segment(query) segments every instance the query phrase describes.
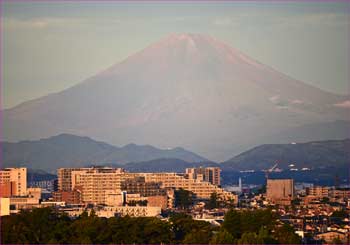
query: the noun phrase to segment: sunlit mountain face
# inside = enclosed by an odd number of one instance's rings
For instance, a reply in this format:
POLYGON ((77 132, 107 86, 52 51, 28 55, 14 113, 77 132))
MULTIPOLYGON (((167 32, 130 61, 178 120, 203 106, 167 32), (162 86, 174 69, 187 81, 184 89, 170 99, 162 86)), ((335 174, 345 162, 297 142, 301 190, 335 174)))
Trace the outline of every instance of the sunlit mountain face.
MULTIPOLYGON (((124 145, 128 143, 149 144, 163 148, 181 146, 196 152, 212 160, 226 160, 241 151, 259 144, 285 140, 286 135, 278 132, 289 132, 288 141, 293 133, 291 129, 314 124, 325 124, 324 130, 328 138, 327 124, 339 120, 349 120, 350 98, 323 91, 287 76, 249 57, 238 50, 210 36, 195 34, 173 34, 130 56, 125 60, 89 78, 77 85, 63 91, 23 103, 11 109, 4 111, 4 139, 9 141, 40 138, 65 133, 69 133, 93 137, 117 145, 124 145)), ((334 138, 342 137, 342 132, 334 132, 334 138)), ((310 136, 304 135, 305 139, 314 140, 310 131, 310 136)), ((322 133, 317 137, 322 140, 322 133)))

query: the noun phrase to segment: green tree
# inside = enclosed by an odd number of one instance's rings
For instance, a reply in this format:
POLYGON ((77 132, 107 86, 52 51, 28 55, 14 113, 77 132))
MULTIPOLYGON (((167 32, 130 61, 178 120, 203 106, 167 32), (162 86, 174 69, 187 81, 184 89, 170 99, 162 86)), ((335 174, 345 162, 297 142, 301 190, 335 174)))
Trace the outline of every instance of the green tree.
POLYGON ((181 242, 187 234, 191 232, 192 231, 192 227, 193 221, 192 217, 186 214, 180 213, 178 214, 173 214, 170 218, 169 220, 172 225, 172 229, 174 233, 175 239, 176 241, 181 242))
POLYGON ((84 243, 88 244, 93 243, 99 243, 102 241, 96 240, 99 238, 100 240, 99 233, 106 229, 106 220, 101 218, 97 217, 93 211, 92 211, 89 216, 83 213, 80 218, 79 218, 72 223, 70 227, 71 233, 71 243, 75 243, 77 244, 84 243))
POLYGON ((194 243, 200 244, 205 243, 203 244, 208 244, 212 237, 213 228, 210 223, 203 221, 199 221, 193 220, 191 216, 185 214, 179 213, 181 214, 175 214, 171 216, 169 220, 172 226, 172 230, 174 233, 175 242, 184 244, 196 244, 194 243))
POLYGON ((36 243, 45 244, 52 244, 56 243, 63 244, 106 244, 110 243, 117 244, 150 244, 171 243, 224 244, 222 243, 269 244, 278 242, 286 244, 291 243, 295 244, 300 242, 300 238, 294 232, 294 228, 286 224, 282 226, 275 226, 276 217, 268 210, 242 211, 231 210, 225 215, 225 219, 220 229, 212 226, 208 222, 193 220, 191 216, 183 213, 172 214, 168 222, 160 220, 154 217, 140 217, 136 218, 128 217, 99 218, 92 212, 89 217, 86 211, 78 218, 72 219, 52 208, 42 208, 29 211, 22 211, 21 214, 2 217, 1 221, 1 244, 32 244, 36 243))
POLYGON ((331 216, 332 217, 342 218, 343 219, 349 216, 347 212, 344 210, 340 210, 338 211, 334 211, 331 216))
POLYGON ((222 223, 222 228, 229 232, 233 237, 235 239, 239 238, 241 234, 241 215, 238 211, 234 210, 230 210, 230 211, 226 213, 223 224, 222 223))
POLYGON ((222 229, 214 235, 210 242, 210 244, 230 244, 234 243, 234 239, 232 235, 224 229, 222 229))
POLYGON ((157 218, 151 217, 153 218, 147 218, 146 226, 145 227, 143 233, 144 238, 147 239, 143 242, 146 244, 162 244, 160 243, 170 244, 174 239, 174 235, 171 230, 171 225, 167 222, 162 221, 157 218))
POLYGON ((64 231, 63 229, 59 230, 59 228, 62 228, 63 224, 67 224, 67 216, 59 214, 57 211, 51 208, 35 208, 37 209, 21 211, 21 213, 17 215, 13 215, 6 217, 2 217, 1 221, 1 243, 13 243, 11 244, 20 243, 46 243, 50 242, 59 241, 60 235, 64 231))
POLYGON ((299 244, 301 243, 301 239, 296 233, 295 235, 294 229, 293 227, 287 224, 283 224, 282 226, 277 228, 275 234, 277 241, 281 244, 299 244))
POLYGON ((244 233, 243 233, 241 238, 236 242, 239 244, 263 244, 263 242, 262 240, 258 238, 257 234, 253 232, 246 232, 244 233))
POLYGON ((329 203, 330 199, 327 197, 323 197, 320 202, 322 203, 326 203, 324 204, 329 203))
POLYGON ((211 193, 210 198, 208 202, 205 207, 208 209, 212 209, 217 208, 219 207, 219 203, 218 196, 216 192, 212 192, 214 193, 211 193))
POLYGON ((200 231, 197 231, 186 234, 183 241, 181 242, 184 244, 209 244, 209 242, 211 238, 211 234, 206 232, 207 231, 198 230, 200 231))
POLYGON ((332 241, 331 244, 344 244, 344 243, 339 237, 335 237, 332 241))
POLYGON ((261 227, 266 227, 268 230, 272 230, 275 225, 275 218, 272 213, 271 210, 268 209, 266 210, 265 210, 243 211, 241 215, 241 229, 245 232, 253 232, 258 233, 261 227))
POLYGON ((187 190, 180 188, 180 189, 175 191, 175 205, 176 207, 180 207, 182 209, 187 209, 191 206, 193 205, 193 193, 187 190))
POLYGON ((264 227, 261 227, 258 234, 258 241, 260 241, 264 244, 275 244, 278 242, 270 235, 272 234, 270 234, 268 229, 264 227))
POLYGON ((259 238, 263 239, 264 241, 273 243, 274 241, 272 237, 268 231, 272 230, 275 226, 276 217, 274 215, 268 208, 267 210, 241 211, 231 210, 226 213, 222 227, 232 235, 234 239, 240 239, 243 233, 250 233, 245 236, 251 237, 253 232, 255 235, 259 234, 259 238))

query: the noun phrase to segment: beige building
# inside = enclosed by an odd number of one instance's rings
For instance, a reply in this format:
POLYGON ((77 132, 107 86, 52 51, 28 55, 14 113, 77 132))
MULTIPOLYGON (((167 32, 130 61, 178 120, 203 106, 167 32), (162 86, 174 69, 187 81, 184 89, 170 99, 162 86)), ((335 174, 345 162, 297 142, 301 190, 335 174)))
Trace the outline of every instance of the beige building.
POLYGON ((330 194, 329 192, 330 197, 337 198, 343 198, 350 199, 350 190, 349 188, 345 188, 341 189, 342 188, 336 188, 338 189, 334 189, 330 190, 330 194))
POLYGON ((31 197, 11 197, 10 200, 10 205, 14 206, 16 210, 28 209, 32 209, 34 207, 40 207, 39 204, 39 199, 38 199, 31 197))
POLYGON ((220 173, 221 172, 220 168, 216 167, 210 167, 202 168, 204 167, 201 167, 197 168, 186 168, 186 174, 189 179, 196 179, 200 181, 205 181, 210 183, 214 185, 220 186, 221 182, 220 173))
POLYGON ((214 192, 218 194, 222 199, 226 200, 230 200, 237 201, 237 196, 229 192, 228 192, 217 186, 205 181, 201 181, 197 179, 186 178, 176 173, 144 173, 141 175, 145 176, 146 181, 161 182, 162 184, 162 188, 170 188, 179 189, 181 188, 193 192, 197 198, 204 199, 209 199, 211 194, 214 192))
POLYGON ((267 179, 267 188, 266 195, 267 199, 276 204, 288 205, 294 197, 294 180, 292 179, 267 179))
POLYGON ((41 199, 42 189, 37 187, 29 187, 31 188, 27 188, 27 195, 30 197, 32 197, 36 199, 41 199))
POLYGON ((122 191, 121 186, 121 182, 129 178, 134 178, 135 174, 123 173, 108 173, 90 172, 86 172, 88 173, 83 173, 76 175, 76 181, 73 187, 79 187, 81 190, 81 199, 83 203, 105 204, 106 202, 107 194, 119 193, 122 191))
POLYGON ((348 239, 347 234, 341 232, 333 231, 327 231, 329 232, 321 233, 316 235, 316 238, 324 240, 326 243, 331 244, 332 244, 335 239, 337 239, 341 240, 344 244, 348 244, 349 240, 348 239))
POLYGON ((106 203, 105 204, 112 207, 119 206, 127 206, 131 203, 134 202, 147 201, 147 205, 145 206, 154 207, 160 207, 161 209, 165 209, 169 207, 168 200, 168 196, 164 195, 160 196, 143 196, 139 194, 133 194, 125 193, 125 197, 123 192, 121 193, 117 193, 109 192, 111 193, 107 193, 106 203))
POLYGON ((166 196, 151 196, 147 197, 147 206, 152 207, 160 207, 162 209, 171 208, 168 205, 168 197, 166 196))
POLYGON ((140 206, 118 206, 114 207, 104 207, 103 209, 96 211, 96 215, 100 217, 105 217, 109 218, 110 217, 114 217, 117 215, 121 216, 140 217, 153 217, 161 214, 161 209, 160 207, 140 206))
POLYGON ((10 198, 0 197, 0 216, 3 216, 10 215, 10 198))
POLYGON ((27 168, 7 168, 0 170, 0 192, 2 197, 19 196, 26 196, 27 194, 27 168))
POLYGON ((316 186, 312 187, 306 188, 306 194, 312 196, 318 197, 319 198, 328 197, 329 195, 330 188, 328 187, 319 186, 316 186))
POLYGON ((81 189, 77 188, 75 188, 71 191, 57 191, 52 193, 53 201, 60 202, 64 202, 68 204, 78 204, 82 203, 81 196, 81 189))
POLYGON ((92 168, 60 168, 57 170, 58 178, 58 190, 63 191, 71 191, 73 190, 72 186, 75 181, 75 174, 82 173, 86 172, 87 171, 92 168), (73 177, 72 175, 73 172, 73 177))
POLYGON ((106 191, 106 200, 105 204, 109 206, 122 206, 126 200, 123 199, 125 198, 123 194, 124 193, 117 193, 114 191, 106 191))
MULTIPOLYGON (((155 184, 160 182, 160 188, 170 189, 172 188, 177 189, 182 188, 194 192, 197 198, 208 199, 213 192, 216 192, 222 199, 237 202, 237 196, 218 187, 206 181, 201 181, 197 179, 186 178, 183 176, 176 173, 128 173, 121 169, 105 168, 86 168, 82 169, 59 169, 58 178, 59 190, 71 190, 78 187, 81 191, 81 198, 84 203, 104 204, 114 202, 112 196, 121 193, 122 189, 122 182, 140 177, 144 178, 145 183, 154 183, 152 184, 141 185, 142 189, 147 188, 152 188, 152 190, 142 190, 146 193, 153 193, 155 184)), ((136 186, 137 189, 141 186, 136 186)))

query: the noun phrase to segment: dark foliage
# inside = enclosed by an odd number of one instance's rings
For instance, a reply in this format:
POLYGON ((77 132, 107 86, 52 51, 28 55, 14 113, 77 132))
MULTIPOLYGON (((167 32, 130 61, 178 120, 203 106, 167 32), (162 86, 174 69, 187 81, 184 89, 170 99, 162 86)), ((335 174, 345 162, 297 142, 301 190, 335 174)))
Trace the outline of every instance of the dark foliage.
POLYGON ((220 228, 213 226, 207 222, 193 220, 191 216, 183 213, 179 213, 171 214, 169 222, 153 217, 141 217, 137 218, 127 217, 99 218, 93 212, 89 215, 85 212, 79 217, 75 219, 71 219, 65 214, 57 211, 51 208, 42 208, 29 211, 22 211, 20 214, 2 217, 1 222, 1 244, 210 244, 245 244, 300 243, 299 237, 294 234, 293 228, 287 225, 279 227, 275 224, 276 219, 272 213, 268 210, 246 211, 240 212, 232 210, 226 214, 224 223, 220 228))
POLYGON ((179 190, 175 190, 175 206, 182 209, 187 209, 193 205, 193 193, 187 190, 180 188, 179 190))
POLYGON ((287 225, 283 225, 282 227, 277 227, 275 215, 269 210, 241 211, 231 210, 226 215, 220 231, 221 233, 222 240, 214 240, 216 244, 224 244, 233 239, 235 244, 273 244, 277 243, 288 244, 298 244, 302 241, 294 232, 293 228, 287 225), (223 234, 224 229, 228 234, 223 234))

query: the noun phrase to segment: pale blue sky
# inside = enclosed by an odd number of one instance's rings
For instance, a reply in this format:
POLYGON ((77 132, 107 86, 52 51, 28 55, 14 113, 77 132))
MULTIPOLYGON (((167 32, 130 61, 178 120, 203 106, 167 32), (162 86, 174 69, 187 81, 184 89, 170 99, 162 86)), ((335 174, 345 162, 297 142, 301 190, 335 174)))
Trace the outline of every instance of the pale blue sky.
POLYGON ((150 2, 137 3, 125 2, 111 2, 53 1, 49 2, 39 1, 35 2, 5 1, 2 7, 2 11, 3 76, 3 107, 8 108, 24 101, 62 90, 76 84, 154 42, 172 33, 181 33, 185 32, 209 34, 242 51, 253 58, 295 78, 326 90, 338 93, 349 93, 349 3, 319 2, 259 2, 223 2, 219 3, 209 2, 174 2, 170 3, 150 2))

